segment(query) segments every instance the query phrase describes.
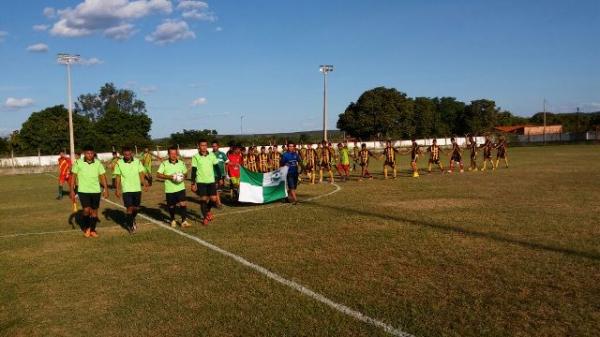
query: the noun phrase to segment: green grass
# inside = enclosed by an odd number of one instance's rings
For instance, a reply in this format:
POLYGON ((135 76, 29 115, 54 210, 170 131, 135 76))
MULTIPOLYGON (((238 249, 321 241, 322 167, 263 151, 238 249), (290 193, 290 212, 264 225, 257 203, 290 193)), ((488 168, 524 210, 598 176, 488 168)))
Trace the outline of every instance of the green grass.
MULTIPOLYGON (((399 179, 340 183, 341 192, 296 206, 254 207, 255 211, 233 214, 251 208, 225 207, 209 227, 193 226, 188 232, 352 308, 417 336, 598 336, 600 324, 600 146, 557 146, 510 149, 511 169, 448 175, 435 174, 409 179, 407 157, 400 158, 403 170, 399 179)), ((386 336, 384 331, 348 317, 190 240, 140 219, 141 231, 132 237, 118 226, 122 210, 103 201, 101 208, 100 239, 85 239, 78 230, 69 230, 70 202, 54 200, 56 180, 46 174, 0 178, 0 336, 107 336, 244 336, 257 335, 286 336, 386 336), (12 234, 62 231, 51 234, 7 237, 12 234)), ((158 182, 143 198, 147 213, 158 219, 164 215, 157 205, 163 201, 162 185, 158 182)), ((301 200, 333 191, 334 187, 326 184, 312 186, 301 185, 299 191, 301 200)), ((370 170, 380 173, 380 163, 373 162, 370 170)), ((193 212, 198 214, 198 204, 190 202, 193 212)))

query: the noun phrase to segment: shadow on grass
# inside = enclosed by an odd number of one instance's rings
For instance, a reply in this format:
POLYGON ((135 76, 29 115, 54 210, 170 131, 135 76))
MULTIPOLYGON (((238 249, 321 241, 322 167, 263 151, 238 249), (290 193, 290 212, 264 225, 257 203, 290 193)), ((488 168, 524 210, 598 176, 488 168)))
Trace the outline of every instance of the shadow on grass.
POLYGON ((396 216, 388 214, 375 213, 342 207, 322 204, 311 201, 300 201, 304 204, 308 204, 317 207, 326 208, 350 214, 356 214, 369 217, 378 218, 385 220, 400 221, 414 226, 427 227, 448 232, 452 232, 474 237, 487 239, 505 243, 518 245, 527 248, 546 251, 595 260, 600 262, 600 255, 589 252, 580 251, 562 247, 557 247, 546 244, 527 241, 521 239, 508 237, 497 234, 480 232, 469 229, 428 221, 410 219, 409 217, 396 216))
POLYGON ((114 222, 124 229, 128 230, 127 229, 126 214, 124 211, 115 209, 105 208, 102 213, 102 214, 106 220, 110 220, 114 222))

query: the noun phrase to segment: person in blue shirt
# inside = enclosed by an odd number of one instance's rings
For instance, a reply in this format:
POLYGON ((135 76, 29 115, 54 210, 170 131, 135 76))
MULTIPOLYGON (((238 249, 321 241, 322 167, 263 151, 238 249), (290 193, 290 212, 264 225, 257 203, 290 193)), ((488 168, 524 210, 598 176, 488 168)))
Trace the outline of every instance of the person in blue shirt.
POLYGON ((296 150, 296 145, 292 142, 288 142, 287 147, 287 151, 283 153, 280 162, 280 166, 288 166, 287 180, 287 184, 289 199, 293 204, 297 204, 296 190, 298 182, 298 167, 300 159, 299 155, 296 150))

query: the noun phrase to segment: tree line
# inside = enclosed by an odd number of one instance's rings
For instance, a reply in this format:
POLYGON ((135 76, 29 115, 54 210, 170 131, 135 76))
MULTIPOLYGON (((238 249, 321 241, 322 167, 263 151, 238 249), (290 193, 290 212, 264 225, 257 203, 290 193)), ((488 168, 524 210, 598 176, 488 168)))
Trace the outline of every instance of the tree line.
MULTIPOLYGON (((73 118, 74 132, 77 146, 92 145, 99 151, 111 151, 113 147, 118 148, 124 145, 135 144, 139 146, 149 146, 153 144, 149 134, 153 120, 147 115, 145 103, 137 98, 136 94, 130 89, 118 89, 113 83, 107 83, 96 93, 80 95, 75 103, 73 118)), ((37 154, 38 150, 43 154, 54 154, 60 151, 69 149, 68 110, 62 105, 56 105, 33 113, 22 125, 21 129, 0 142, 0 152, 8 152, 12 149, 17 155, 32 155, 37 154)))
MULTIPOLYGON (((377 87, 363 93, 356 102, 351 102, 344 112, 340 114, 337 124, 338 129, 346 132, 350 136, 365 140, 370 139, 384 139, 389 138, 402 139, 436 137, 455 135, 475 134, 479 135, 493 131, 495 126, 530 124, 542 125, 543 121, 543 113, 538 113, 529 118, 512 115, 509 111, 503 110, 491 99, 484 99, 474 100, 468 103, 462 102, 453 97, 418 97, 412 98, 394 88, 377 87)), ((547 124, 562 124, 565 132, 582 132, 592 129, 600 124, 600 112, 588 114, 547 114, 547 124)))

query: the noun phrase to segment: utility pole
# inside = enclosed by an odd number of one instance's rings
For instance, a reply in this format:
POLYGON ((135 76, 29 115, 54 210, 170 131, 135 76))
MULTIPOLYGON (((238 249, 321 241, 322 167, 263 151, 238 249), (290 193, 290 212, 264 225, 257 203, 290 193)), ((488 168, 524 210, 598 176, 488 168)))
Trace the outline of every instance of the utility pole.
POLYGON ((244 116, 242 115, 240 115, 240 136, 243 136, 243 120, 244 116))
POLYGON ((67 69, 67 84, 68 106, 68 113, 69 131, 70 153, 70 157, 72 162, 74 161, 75 155, 74 138, 74 134, 72 104, 72 96, 71 73, 71 65, 80 62, 80 56, 62 53, 57 56, 57 62, 61 64, 65 64, 67 69))
POLYGON ((319 70, 323 73, 323 81, 324 79, 323 86, 323 140, 328 141, 327 132, 327 78, 328 73, 332 72, 334 69, 333 65, 321 65, 319 70))
POLYGON ((546 100, 544 97, 543 104, 543 123, 544 127, 543 128, 543 138, 544 146, 546 143, 546 100))

